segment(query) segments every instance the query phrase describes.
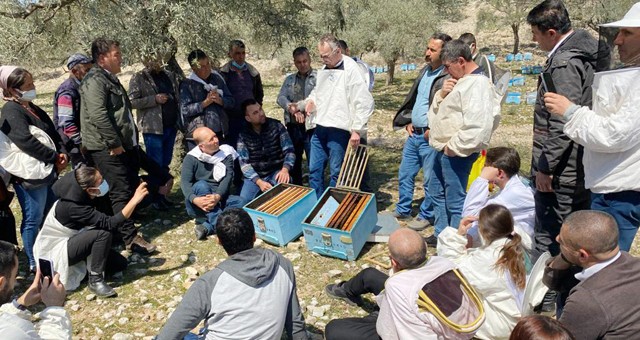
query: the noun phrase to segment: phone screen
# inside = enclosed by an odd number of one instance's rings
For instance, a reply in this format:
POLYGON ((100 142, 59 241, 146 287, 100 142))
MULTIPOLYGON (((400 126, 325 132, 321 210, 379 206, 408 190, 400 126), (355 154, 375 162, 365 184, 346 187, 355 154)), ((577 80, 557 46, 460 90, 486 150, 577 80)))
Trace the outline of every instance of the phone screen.
POLYGON ((43 281, 45 277, 49 277, 49 282, 51 282, 53 277, 53 265, 52 261, 46 259, 40 258, 38 259, 39 263, 39 266, 41 275, 40 279, 41 283, 43 281))
POLYGON ((544 73, 541 73, 542 78, 542 82, 546 92, 557 93, 551 74, 547 72, 542 72, 544 73))

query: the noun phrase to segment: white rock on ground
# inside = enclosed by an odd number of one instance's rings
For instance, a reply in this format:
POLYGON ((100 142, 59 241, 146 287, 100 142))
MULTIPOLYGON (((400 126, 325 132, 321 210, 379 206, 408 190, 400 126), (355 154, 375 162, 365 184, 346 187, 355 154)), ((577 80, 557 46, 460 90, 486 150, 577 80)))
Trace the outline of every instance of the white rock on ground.
POLYGON ((338 277, 338 276, 342 275, 343 272, 339 270, 329 270, 328 273, 329 277, 332 278, 338 277))

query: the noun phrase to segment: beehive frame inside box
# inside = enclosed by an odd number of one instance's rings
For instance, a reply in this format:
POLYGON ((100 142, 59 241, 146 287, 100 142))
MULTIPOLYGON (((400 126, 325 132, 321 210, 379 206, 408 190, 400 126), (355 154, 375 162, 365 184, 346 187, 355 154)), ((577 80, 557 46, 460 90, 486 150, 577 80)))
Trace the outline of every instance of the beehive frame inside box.
POLYGON ((376 200, 374 194, 361 192, 356 190, 344 188, 327 188, 315 206, 303 221, 303 228, 305 241, 309 250, 320 254, 347 260, 355 260, 364 246, 368 237, 377 224, 376 200), (324 210, 325 206, 334 200, 340 203, 328 211, 324 210), (318 214, 328 214, 332 216, 322 216, 318 214))
POLYGON ((302 233, 302 221, 317 201, 315 190, 308 188, 291 184, 279 184, 245 205, 244 209, 248 212, 253 222, 257 237, 269 243, 282 246, 298 238, 302 233))

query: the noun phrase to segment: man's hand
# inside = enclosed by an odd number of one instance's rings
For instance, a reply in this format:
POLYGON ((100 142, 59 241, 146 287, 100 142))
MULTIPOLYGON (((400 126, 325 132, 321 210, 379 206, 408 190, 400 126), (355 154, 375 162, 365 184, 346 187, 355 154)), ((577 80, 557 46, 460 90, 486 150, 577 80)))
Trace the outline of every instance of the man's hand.
POLYGON ((262 192, 265 192, 271 189, 272 187, 272 185, 268 182, 261 179, 257 179, 256 183, 262 192))
POLYGON ((441 90, 441 94, 442 98, 445 98, 453 89, 457 82, 457 80, 452 78, 450 78, 445 81, 441 90))
POLYGON ((210 91, 205 99, 202 103, 202 107, 205 108, 209 106, 214 103, 218 104, 219 105, 223 105, 223 103, 222 99, 217 91, 210 91))
POLYGON ((275 179, 277 182, 278 183, 289 183, 290 178, 289 174, 289 170, 287 168, 283 168, 276 174, 275 179))
POLYGON ((56 166, 56 171, 59 173, 67 167, 68 163, 68 157, 66 154, 62 153, 61 153, 56 157, 55 168, 56 166))
POLYGON ((536 189, 541 192, 553 192, 552 183, 553 176, 538 172, 535 177, 535 179, 536 189))
POLYGON ((44 278, 40 292, 41 297, 42 301, 47 307, 56 306, 62 307, 64 304, 66 295, 66 291, 63 285, 60 281, 59 277, 59 273, 55 272, 52 282, 49 282, 49 277, 44 278))
POLYGON ((147 183, 145 182, 141 182, 134 193, 132 199, 135 203, 136 205, 140 203, 147 195, 149 193, 147 187, 147 183))
POLYGON ((301 124, 305 122, 305 115, 301 112, 299 111, 295 113, 294 116, 293 116, 296 122, 301 124))
POLYGON ((194 198, 193 203, 195 205, 204 211, 207 212, 211 211, 215 206, 217 203, 216 198, 215 200, 214 194, 208 194, 210 195, 202 196, 194 198))
POLYGON ((405 126, 405 129, 410 136, 412 135, 414 131, 414 127, 413 127, 412 123, 410 123, 405 126))
POLYGON ((24 294, 17 299, 17 302, 21 305, 25 306, 29 306, 33 305, 37 303, 41 300, 40 289, 40 280, 41 274, 39 268, 38 268, 34 279, 30 287, 26 290, 24 294))
POLYGON ((305 106, 305 112, 307 116, 309 116, 316 111, 316 106, 314 101, 312 100, 308 100, 307 104, 305 106))
POLYGON ((545 106, 549 112, 558 115, 563 116, 569 107, 574 104, 564 96, 555 93, 549 92, 544 93, 544 100, 545 106))
POLYGON ((430 129, 426 129, 426 131, 425 131, 423 136, 425 140, 426 141, 428 142, 429 141, 430 129))
POLYGON ((349 142, 354 149, 360 144, 360 135, 359 133, 354 131, 354 132, 351 133, 351 138, 350 136, 349 142))
POLYGON ((124 148, 121 146, 119 146, 113 149, 110 149, 109 152, 110 156, 116 156, 121 154, 125 152, 124 148))
POLYGON ((165 196, 169 193, 172 188, 173 184, 173 178, 170 178, 165 184, 165 185, 159 187, 158 192, 161 195, 165 196))
POLYGON ((292 115, 299 111, 296 103, 289 103, 287 106, 287 111, 292 115))
POLYGON ((443 152, 446 156, 451 157, 456 157, 457 155, 450 149, 445 145, 443 152))
POLYGON ((155 95, 155 99, 156 103, 161 105, 166 103, 168 100, 168 95, 163 93, 161 93, 155 95))
POLYGON ((458 234, 462 236, 466 236, 469 230, 473 224, 473 222, 477 221, 478 218, 474 216, 465 216, 461 221, 458 227, 458 234))

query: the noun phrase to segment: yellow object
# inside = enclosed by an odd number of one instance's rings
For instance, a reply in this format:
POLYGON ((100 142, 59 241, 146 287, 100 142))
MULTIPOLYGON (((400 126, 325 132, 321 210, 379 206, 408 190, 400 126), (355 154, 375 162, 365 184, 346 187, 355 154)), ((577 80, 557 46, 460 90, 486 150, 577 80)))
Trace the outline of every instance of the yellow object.
POLYGON ((483 303, 475 290, 470 285, 461 273, 457 269, 453 269, 453 271, 460 281, 463 290, 467 295, 478 310, 478 318, 467 324, 458 324, 450 320, 422 290, 419 291, 419 295, 417 303, 420 309, 428 312, 435 316, 441 323, 449 327, 459 333, 470 333, 476 331, 483 323, 485 319, 485 315, 483 303))
POLYGON ((479 157, 477 159, 473 164, 472 168, 470 172, 466 189, 468 191, 473 181, 478 177, 479 177, 482 170, 484 166, 486 158, 486 150, 482 150, 479 157))

